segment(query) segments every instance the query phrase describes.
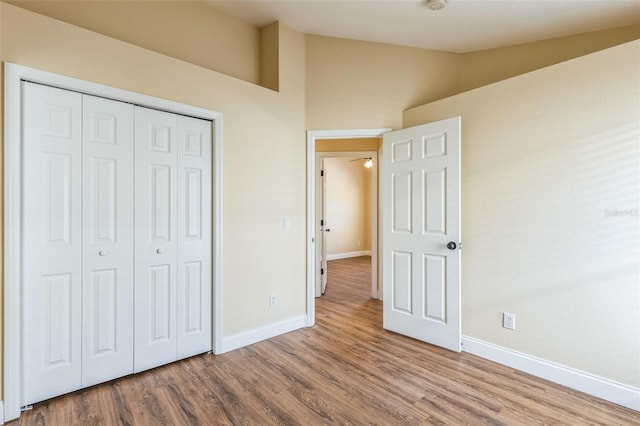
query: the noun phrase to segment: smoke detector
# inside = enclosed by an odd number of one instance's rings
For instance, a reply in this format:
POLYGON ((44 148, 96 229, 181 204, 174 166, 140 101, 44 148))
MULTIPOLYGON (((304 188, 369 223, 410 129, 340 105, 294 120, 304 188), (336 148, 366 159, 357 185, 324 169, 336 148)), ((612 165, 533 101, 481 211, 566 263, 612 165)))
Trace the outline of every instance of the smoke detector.
POLYGON ((427 0, 426 3, 427 7, 432 10, 440 10, 444 8, 447 2, 447 0, 427 0))

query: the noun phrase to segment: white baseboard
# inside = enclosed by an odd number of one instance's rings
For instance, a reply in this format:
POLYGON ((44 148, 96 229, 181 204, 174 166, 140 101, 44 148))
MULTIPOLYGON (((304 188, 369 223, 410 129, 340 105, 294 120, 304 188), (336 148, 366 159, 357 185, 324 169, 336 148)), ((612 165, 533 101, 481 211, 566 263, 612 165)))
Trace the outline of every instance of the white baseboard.
POLYGON ((343 259, 347 258, 363 256, 371 256, 372 254, 371 250, 367 250, 365 251, 359 251, 331 254, 327 255, 327 261, 343 259))
POLYGON ((251 330, 231 336, 222 338, 222 342, 220 350, 215 354, 220 354, 249 345, 307 326, 307 315, 302 315, 272 324, 267 325, 251 330))
POLYGON ((640 412, 640 389, 610 380, 578 370, 542 359, 467 336, 462 336, 463 350, 464 351, 478 356, 562 385, 614 403, 640 412))
POLYGON ((3 401, 0 401, 0 425, 4 424, 4 405, 3 401))

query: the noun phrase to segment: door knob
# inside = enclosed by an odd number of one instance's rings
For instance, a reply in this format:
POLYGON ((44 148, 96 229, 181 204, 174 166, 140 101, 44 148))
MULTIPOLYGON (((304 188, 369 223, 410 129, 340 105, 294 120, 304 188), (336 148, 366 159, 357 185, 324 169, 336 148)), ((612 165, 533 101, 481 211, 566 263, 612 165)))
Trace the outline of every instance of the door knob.
POLYGON ((455 250, 457 246, 455 242, 452 241, 447 244, 447 248, 451 250, 455 250))
POLYGON ((326 232, 330 232, 331 231, 328 227, 325 231, 326 232))
POLYGON ((165 250, 161 248, 158 248, 156 251, 157 254, 161 254, 165 252, 165 250))
POLYGON ((108 255, 108 251, 106 250, 100 250, 98 253, 99 256, 104 256, 108 255))

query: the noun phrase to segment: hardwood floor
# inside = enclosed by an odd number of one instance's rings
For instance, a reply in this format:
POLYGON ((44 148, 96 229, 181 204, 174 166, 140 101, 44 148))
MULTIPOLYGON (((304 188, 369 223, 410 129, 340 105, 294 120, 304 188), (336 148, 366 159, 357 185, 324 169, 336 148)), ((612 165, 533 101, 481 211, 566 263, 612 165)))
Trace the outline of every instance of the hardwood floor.
POLYGON ((507 425, 557 424, 572 425, 640 425, 640 413, 580 393, 465 353, 454 353, 382 330, 382 303, 370 298, 369 276, 370 260, 367 256, 330 262, 328 291, 316 304, 317 326, 290 333, 219 356, 202 355, 136 375, 127 377, 38 404, 9 425, 27 424, 52 425, 162 425, 204 424, 309 425, 331 424, 426 425, 496 424, 507 425))

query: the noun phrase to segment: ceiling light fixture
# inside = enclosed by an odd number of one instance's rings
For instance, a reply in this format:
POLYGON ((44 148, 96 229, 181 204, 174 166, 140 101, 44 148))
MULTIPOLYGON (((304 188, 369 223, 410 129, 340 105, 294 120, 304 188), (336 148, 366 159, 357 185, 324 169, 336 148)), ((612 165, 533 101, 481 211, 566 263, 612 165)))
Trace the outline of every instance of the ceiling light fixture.
POLYGON ((364 165, 366 168, 371 168, 373 164, 372 159, 370 158, 368 158, 366 162, 365 161, 364 165))
POLYGON ((447 2, 447 0, 427 0, 426 3, 427 7, 432 10, 440 10, 444 8, 447 2))

